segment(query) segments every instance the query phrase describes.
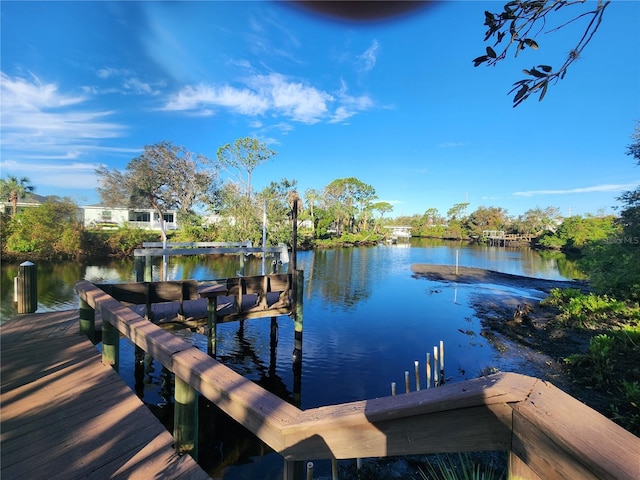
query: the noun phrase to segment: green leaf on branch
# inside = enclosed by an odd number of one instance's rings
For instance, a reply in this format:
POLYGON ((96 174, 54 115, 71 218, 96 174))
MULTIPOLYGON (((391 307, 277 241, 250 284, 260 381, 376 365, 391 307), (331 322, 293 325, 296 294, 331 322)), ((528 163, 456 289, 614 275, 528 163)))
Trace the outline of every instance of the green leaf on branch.
POLYGON ((486 56, 481 56, 476 58, 473 60, 474 66, 475 67, 479 66, 482 63, 487 61, 488 59, 489 58, 485 55, 486 56))

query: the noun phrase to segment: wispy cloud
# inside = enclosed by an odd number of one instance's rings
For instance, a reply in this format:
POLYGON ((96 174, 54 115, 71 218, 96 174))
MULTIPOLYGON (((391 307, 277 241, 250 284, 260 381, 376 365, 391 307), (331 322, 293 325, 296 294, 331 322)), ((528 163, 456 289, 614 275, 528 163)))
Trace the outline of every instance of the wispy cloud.
POLYGON ((341 79, 341 89, 336 95, 340 103, 340 105, 335 110, 332 117, 329 121, 329 123, 339 123, 344 122, 349 118, 361 112, 363 112, 373 107, 374 103, 370 97, 365 95, 359 96, 352 96, 347 93, 347 86, 345 81, 341 79))
POLYGON ((2 149, 6 159, 8 154, 15 159, 48 156, 52 158, 76 158, 99 145, 101 140, 115 138, 123 135, 126 130, 124 126, 107 120, 114 112, 106 110, 94 110, 85 107, 90 98, 85 94, 79 95, 60 92, 57 85, 53 83, 44 83, 34 75, 30 78, 12 77, 0 72, 1 78, 2 112, 0 123, 1 127, 2 149))
POLYGON ((604 184, 587 187, 582 187, 569 189, 549 190, 536 190, 515 192, 511 195, 515 196, 528 197, 546 195, 560 195, 599 192, 612 192, 629 190, 638 186, 638 183, 630 183, 626 184, 604 184))
POLYGON ((455 148, 460 147, 464 145, 462 142, 444 142, 437 145, 438 148, 455 148))
POLYGON ((72 162, 68 164, 54 163, 30 163, 10 161, 4 161, 0 163, 3 172, 16 175, 27 176, 33 184, 40 186, 52 186, 59 187, 63 184, 65 188, 72 189, 81 189, 94 188, 98 186, 97 178, 95 174, 96 164, 72 162))
POLYGON ((361 71, 367 72, 371 70, 375 67, 377 60, 377 54, 380 46, 378 41, 375 39, 367 50, 357 57, 358 61, 358 65, 361 71))

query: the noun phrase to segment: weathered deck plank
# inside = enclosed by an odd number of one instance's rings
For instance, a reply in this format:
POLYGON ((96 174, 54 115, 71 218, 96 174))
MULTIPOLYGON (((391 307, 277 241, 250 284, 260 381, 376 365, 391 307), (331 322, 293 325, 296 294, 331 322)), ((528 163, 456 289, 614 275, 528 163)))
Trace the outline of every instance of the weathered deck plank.
POLYGON ((110 366, 102 365, 100 353, 88 340, 78 334, 78 311, 66 311, 21 316, 3 324, 0 331, 1 350, 0 354, 1 376, 0 400, 2 408, 0 440, 2 444, 0 474, 1 478, 60 479, 88 478, 93 479, 118 478, 162 479, 167 478, 206 479, 210 477, 187 455, 179 457, 173 448, 173 438, 110 366))

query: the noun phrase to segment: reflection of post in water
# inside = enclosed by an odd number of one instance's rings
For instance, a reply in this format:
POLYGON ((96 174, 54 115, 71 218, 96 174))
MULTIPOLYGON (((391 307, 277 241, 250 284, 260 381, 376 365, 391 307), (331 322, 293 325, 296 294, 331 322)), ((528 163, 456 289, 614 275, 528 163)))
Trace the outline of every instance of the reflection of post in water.
POLYGON ((245 275, 245 254, 241 252, 239 255, 239 269, 237 273, 237 275, 241 277, 245 275))
POLYGON ((303 316, 302 307, 303 285, 304 273, 300 270, 293 270, 293 284, 294 306, 293 312, 294 318, 294 347, 292 355, 294 382, 293 391, 294 405, 300 406, 301 384, 302 356, 303 316))
POLYGON ((271 377, 275 376, 276 372, 277 353, 278 333, 278 328, 277 317, 271 317, 270 340, 270 353, 269 372, 269 376, 271 377))
POLYGON ((134 389, 137 395, 140 399, 144 399, 144 388, 145 366, 145 352, 141 348, 136 345, 135 347, 134 360, 134 389))

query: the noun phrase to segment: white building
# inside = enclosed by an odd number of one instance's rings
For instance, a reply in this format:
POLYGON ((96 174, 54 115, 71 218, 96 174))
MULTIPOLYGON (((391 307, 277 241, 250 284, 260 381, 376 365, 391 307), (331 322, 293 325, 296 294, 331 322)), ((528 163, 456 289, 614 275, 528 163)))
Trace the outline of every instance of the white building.
MULTIPOLYGON (((124 225, 149 230, 161 230, 161 225, 158 213, 153 208, 143 209, 133 209, 117 207, 109 207, 97 204, 80 207, 83 213, 82 217, 85 228, 115 229, 124 225)), ((163 217, 166 226, 166 230, 173 230, 177 229, 177 210, 170 210, 163 213, 163 217)))

